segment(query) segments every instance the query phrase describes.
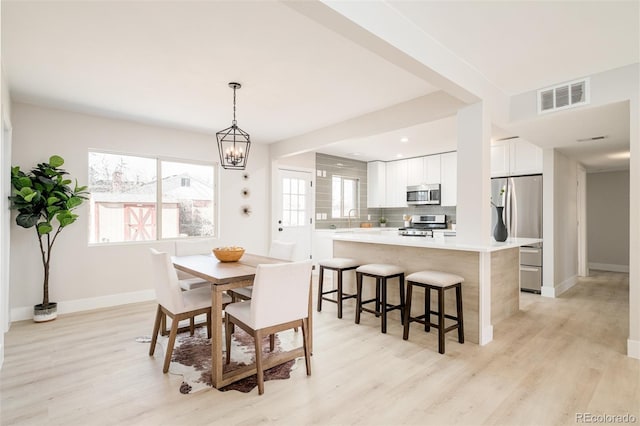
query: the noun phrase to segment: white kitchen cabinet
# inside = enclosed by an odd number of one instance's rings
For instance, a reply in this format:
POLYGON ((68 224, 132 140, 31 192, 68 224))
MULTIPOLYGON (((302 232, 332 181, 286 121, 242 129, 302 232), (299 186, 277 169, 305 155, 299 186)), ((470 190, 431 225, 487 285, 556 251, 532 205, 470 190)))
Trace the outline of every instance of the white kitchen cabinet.
POLYGON ((407 160, 390 161, 386 163, 386 207, 407 207, 406 200, 407 174, 407 160))
POLYGON ((491 177, 499 177, 542 173, 543 168, 542 159, 542 149, 535 145, 527 141, 519 138, 495 142, 491 146, 491 177))
POLYGON ((510 169, 511 175, 521 175, 542 173, 543 167, 543 153, 541 148, 525 140, 519 138, 511 141, 510 148, 510 169))
POLYGON ((509 176, 510 172, 510 149, 509 140, 504 141, 498 141, 492 144, 490 148, 491 170, 491 177, 500 177, 509 176))
POLYGON ((385 207, 386 203, 386 163, 379 161, 374 161, 367 163, 367 208, 374 208, 385 207))
POLYGON ((450 152, 440 155, 441 197, 441 206, 457 206, 457 152, 450 152))
POLYGON ((425 164, 424 157, 417 157, 406 160, 407 172, 407 186, 419 185, 425 183, 425 164))
POLYGON ((424 169, 424 181, 421 183, 432 184, 436 184, 441 183, 441 154, 436 154, 423 157, 424 169))

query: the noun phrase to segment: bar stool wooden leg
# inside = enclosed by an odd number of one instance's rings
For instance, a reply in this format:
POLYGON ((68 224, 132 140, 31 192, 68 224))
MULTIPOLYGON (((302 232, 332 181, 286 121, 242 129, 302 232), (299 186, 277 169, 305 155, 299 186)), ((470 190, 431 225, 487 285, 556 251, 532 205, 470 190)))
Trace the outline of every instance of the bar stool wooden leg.
POLYGON ((340 319, 342 318, 343 308, 343 297, 342 299, 343 292, 342 294, 343 288, 343 271, 339 269, 337 273, 338 277, 337 294, 338 314, 338 318, 340 319))
POLYGON ((404 322, 403 339, 408 340, 409 331, 410 323, 411 305, 412 301, 412 287, 413 289, 412 283, 408 280, 407 285, 406 302, 404 314, 404 322))
POLYGON ((360 316, 362 308, 362 287, 363 273, 356 273, 356 287, 357 285, 356 294, 356 308, 355 323, 358 324, 360 323, 360 316))
POLYGON ((437 289, 438 297, 438 347, 440 355, 445 353, 445 343, 444 339, 445 333, 445 319, 444 315, 445 315, 444 291, 441 287, 437 289))
POLYGON ((400 317, 401 324, 404 324, 404 315, 406 307, 405 302, 406 302, 405 297, 405 289, 404 276, 401 275, 399 278, 399 291, 401 308, 400 309, 401 314, 400 317))
POLYGON ((324 271, 324 267, 320 265, 319 270, 318 291, 317 311, 320 312, 322 308, 323 292, 323 285, 324 271))
POLYGON ((424 326, 425 332, 430 332, 430 325, 431 311, 432 313, 431 306, 431 288, 426 286, 425 291, 425 322, 424 326))
POLYGON ((387 333, 387 278, 380 278, 379 280, 381 288, 381 303, 380 303, 382 311, 382 315, 381 328, 382 333, 387 333))
MULTIPOLYGON (((376 295, 375 310, 376 312, 381 312, 380 302, 381 294, 381 279, 376 277, 375 279, 376 281, 376 295)), ((380 316, 380 313, 376 314, 376 318, 380 316)))
POLYGON ((456 302, 457 306, 458 336, 459 343, 464 343, 464 334, 463 317, 462 296, 461 289, 461 285, 459 282, 456 286, 456 302))

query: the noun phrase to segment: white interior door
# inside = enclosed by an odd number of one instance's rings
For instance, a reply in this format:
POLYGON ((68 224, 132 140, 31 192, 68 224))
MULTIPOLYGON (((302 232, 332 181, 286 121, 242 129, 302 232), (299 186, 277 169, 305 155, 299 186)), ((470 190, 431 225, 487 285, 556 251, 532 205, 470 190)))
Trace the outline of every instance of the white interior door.
POLYGON ((278 169, 278 189, 276 193, 276 203, 278 207, 276 211, 274 239, 296 243, 293 259, 298 260, 311 259, 312 223, 312 200, 313 196, 311 184, 311 172, 289 170, 285 169, 278 169))

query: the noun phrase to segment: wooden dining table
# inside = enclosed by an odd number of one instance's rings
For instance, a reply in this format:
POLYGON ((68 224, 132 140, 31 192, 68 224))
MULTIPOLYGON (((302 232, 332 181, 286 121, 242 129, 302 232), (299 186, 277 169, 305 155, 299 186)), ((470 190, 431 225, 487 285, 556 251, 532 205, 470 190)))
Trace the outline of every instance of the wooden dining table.
MULTIPOLYGON (((212 384, 216 389, 257 373, 255 364, 242 367, 233 371, 224 372, 222 352, 224 344, 222 333, 223 322, 222 309, 223 292, 241 287, 252 286, 258 264, 265 264, 284 263, 289 261, 245 253, 238 262, 221 262, 211 254, 207 254, 183 256, 173 256, 172 261, 176 269, 203 279, 211 283, 212 309, 211 370, 212 384)), ((263 361, 264 370, 294 359, 304 356, 304 351, 302 347, 288 351, 274 354, 263 361)), ((309 347, 312 348, 312 300, 311 281, 310 279, 308 327, 309 331, 309 347)))

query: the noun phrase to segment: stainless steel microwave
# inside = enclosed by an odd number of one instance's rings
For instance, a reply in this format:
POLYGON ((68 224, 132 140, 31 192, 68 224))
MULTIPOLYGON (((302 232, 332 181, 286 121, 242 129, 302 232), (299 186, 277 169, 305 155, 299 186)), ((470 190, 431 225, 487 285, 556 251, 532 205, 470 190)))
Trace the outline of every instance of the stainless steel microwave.
POLYGON ((407 187, 406 200, 408 205, 439 205, 441 201, 441 188, 440 184, 422 184, 424 185, 409 186, 407 187))

